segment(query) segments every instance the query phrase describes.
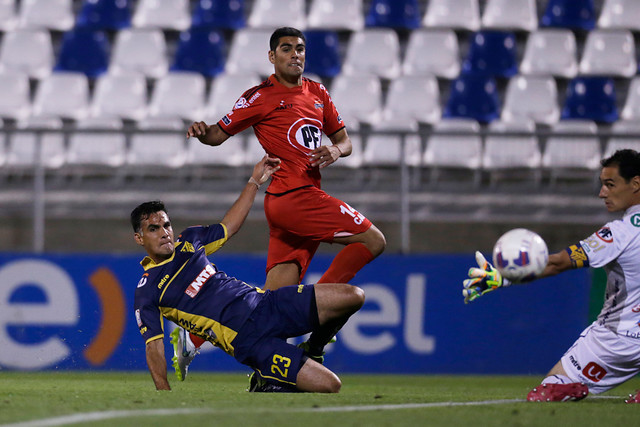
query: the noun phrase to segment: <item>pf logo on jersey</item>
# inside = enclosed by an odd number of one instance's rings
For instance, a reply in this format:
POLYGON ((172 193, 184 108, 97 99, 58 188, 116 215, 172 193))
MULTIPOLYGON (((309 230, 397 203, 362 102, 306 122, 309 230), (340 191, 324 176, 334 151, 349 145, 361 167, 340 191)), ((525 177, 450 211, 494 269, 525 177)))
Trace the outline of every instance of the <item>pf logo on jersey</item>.
POLYGON ((308 118, 299 119, 289 128, 287 136, 289 143, 296 148, 304 151, 317 149, 322 143, 322 122, 316 119, 308 118))

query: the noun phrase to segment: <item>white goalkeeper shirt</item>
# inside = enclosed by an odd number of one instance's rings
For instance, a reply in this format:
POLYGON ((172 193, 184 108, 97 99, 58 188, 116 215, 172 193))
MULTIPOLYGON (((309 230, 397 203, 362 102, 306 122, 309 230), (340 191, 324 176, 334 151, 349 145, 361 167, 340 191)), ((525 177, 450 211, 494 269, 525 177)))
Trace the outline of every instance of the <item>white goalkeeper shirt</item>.
POLYGON ((622 218, 608 223, 593 234, 579 243, 588 256, 589 265, 593 267, 603 267, 607 275, 607 281, 604 304, 596 322, 621 335, 637 339, 640 345, 640 205, 634 205, 625 212, 622 218))

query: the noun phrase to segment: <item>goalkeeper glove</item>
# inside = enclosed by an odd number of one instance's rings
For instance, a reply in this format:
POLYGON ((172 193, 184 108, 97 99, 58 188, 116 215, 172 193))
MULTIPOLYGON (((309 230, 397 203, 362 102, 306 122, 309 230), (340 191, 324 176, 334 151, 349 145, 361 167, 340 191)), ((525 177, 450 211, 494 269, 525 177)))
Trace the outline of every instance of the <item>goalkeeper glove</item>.
POLYGON ((479 268, 470 268, 468 274, 469 278, 463 281, 464 288, 462 292, 465 304, 471 302, 479 297, 500 287, 510 286, 511 282, 507 279, 502 277, 500 273, 492 264, 488 262, 480 252, 476 251, 476 258, 479 268))

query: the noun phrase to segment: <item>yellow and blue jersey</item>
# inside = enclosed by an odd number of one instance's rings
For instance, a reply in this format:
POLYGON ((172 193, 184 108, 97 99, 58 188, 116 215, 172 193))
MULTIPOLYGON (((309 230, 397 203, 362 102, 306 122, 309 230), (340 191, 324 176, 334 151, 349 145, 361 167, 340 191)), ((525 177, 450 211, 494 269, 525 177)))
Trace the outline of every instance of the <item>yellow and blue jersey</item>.
POLYGON ((222 223, 209 226, 200 226, 190 227, 183 231, 176 240, 174 253, 169 259, 157 264, 147 256, 140 262, 145 271, 138 284, 135 294, 134 306, 136 319, 139 329, 146 343, 164 337, 162 316, 219 347, 229 354, 234 355, 233 341, 238 331, 261 300, 264 294, 262 290, 227 275, 210 262, 207 256, 216 251, 225 243, 228 237, 226 228, 222 223))

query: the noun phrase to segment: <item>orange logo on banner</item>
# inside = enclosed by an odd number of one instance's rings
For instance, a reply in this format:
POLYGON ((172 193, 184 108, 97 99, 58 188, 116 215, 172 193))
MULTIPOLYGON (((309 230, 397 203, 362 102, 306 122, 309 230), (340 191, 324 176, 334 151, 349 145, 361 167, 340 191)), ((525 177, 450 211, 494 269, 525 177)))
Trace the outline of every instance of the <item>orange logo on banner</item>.
POLYGON ((88 346, 84 353, 85 358, 93 365, 102 365, 111 355, 117 347, 124 332, 125 324, 125 302, 121 287, 115 275, 108 268, 98 268, 89 278, 89 283, 98 295, 101 304, 102 314, 102 320, 97 334, 93 340, 88 346))

